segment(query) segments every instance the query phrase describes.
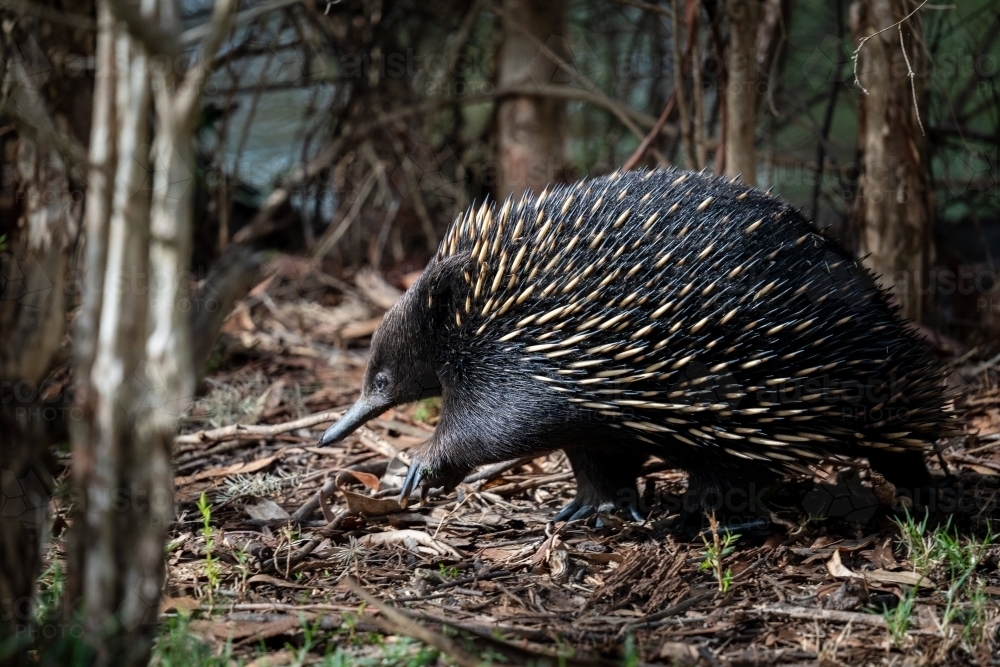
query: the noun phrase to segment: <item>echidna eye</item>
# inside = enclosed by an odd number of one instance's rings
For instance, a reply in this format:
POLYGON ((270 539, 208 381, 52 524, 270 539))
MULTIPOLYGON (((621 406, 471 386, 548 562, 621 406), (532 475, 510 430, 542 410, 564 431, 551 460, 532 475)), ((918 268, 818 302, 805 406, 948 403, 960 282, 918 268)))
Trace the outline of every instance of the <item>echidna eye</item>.
POLYGON ((388 381, 384 374, 380 373, 375 376, 373 383, 374 388, 377 392, 381 392, 385 390, 388 383, 388 381))

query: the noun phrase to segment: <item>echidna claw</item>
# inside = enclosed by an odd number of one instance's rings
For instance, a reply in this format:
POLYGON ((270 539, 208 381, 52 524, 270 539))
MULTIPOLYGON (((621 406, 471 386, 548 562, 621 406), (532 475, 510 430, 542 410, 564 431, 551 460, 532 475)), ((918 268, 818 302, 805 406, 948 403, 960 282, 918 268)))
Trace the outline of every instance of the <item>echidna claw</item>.
POLYGON ((590 504, 584 504, 574 500, 561 509, 553 518, 553 522, 566 521, 574 521, 587 518, 591 516, 597 512, 597 508, 590 504))
POLYGON ((422 466, 416 462, 412 462, 409 468, 403 483, 398 500, 401 506, 405 507, 410 496, 419 486, 424 477, 424 470, 422 466))
POLYGON ((553 518, 553 522, 566 521, 574 521, 588 518, 596 514, 615 514, 621 511, 626 518, 641 523, 647 519, 637 507, 632 505, 619 510, 612 501, 607 501, 596 507, 591 504, 574 500, 559 511, 553 518))

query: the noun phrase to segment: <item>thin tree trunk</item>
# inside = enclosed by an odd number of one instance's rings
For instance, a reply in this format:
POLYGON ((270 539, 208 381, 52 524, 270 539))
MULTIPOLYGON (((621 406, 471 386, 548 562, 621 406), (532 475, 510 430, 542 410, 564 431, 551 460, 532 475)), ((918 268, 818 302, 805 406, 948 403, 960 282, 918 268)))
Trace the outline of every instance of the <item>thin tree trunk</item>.
MULTIPOLYGON (((565 101, 549 96, 518 96, 500 101, 495 114, 497 146, 499 165, 495 195, 500 200, 529 191, 539 193, 550 183, 561 178, 566 167, 566 114, 565 101)), ((541 51, 536 40, 565 60, 569 60, 565 39, 565 18, 566 6, 564 0, 504 0, 503 37, 497 52, 497 87, 533 84, 540 86, 552 83, 566 83, 567 75, 541 51), (528 35, 514 25, 515 21, 528 31, 528 35)))
POLYGON ((182 79, 169 69, 148 67, 152 45, 137 40, 154 23, 164 35, 177 34, 177 7, 168 1, 144 4, 142 17, 115 16, 117 0, 98 1, 98 83, 95 95, 86 225, 88 240, 85 292, 77 326, 76 393, 83 416, 73 429, 74 481, 85 500, 71 527, 66 605, 79 608, 84 640, 93 652, 93 665, 147 665, 153 641, 164 572, 163 543, 174 513, 171 448, 178 418, 190 399, 194 383, 189 324, 195 319, 188 299, 194 165, 193 134, 207 67, 228 28, 235 0, 219 0, 201 56, 182 79), (155 120, 152 152, 149 147, 150 111, 155 120), (148 189, 148 173, 153 172, 152 191, 148 189))
POLYGON ((931 261, 930 226, 933 207, 928 174, 926 140, 919 126, 908 70, 907 59, 915 74, 916 104, 922 104, 927 58, 924 46, 921 13, 917 12, 899 27, 892 27, 915 8, 917 4, 901 0, 873 0, 854 3, 851 8, 851 25, 856 41, 886 29, 865 42, 858 56, 858 78, 867 93, 860 95, 858 138, 861 156, 858 189, 852 216, 852 234, 859 255, 869 255, 866 264, 881 277, 882 284, 892 290, 904 316, 919 322, 925 315, 925 301, 920 287, 931 261), (900 33, 907 49, 904 56, 900 33))
POLYGON ((730 26, 730 45, 727 63, 726 174, 732 176, 741 175, 743 182, 756 186, 756 168, 755 137, 757 90, 756 61, 756 49, 758 14, 758 0, 728 0, 727 4, 730 26))
POLYGON ((681 147, 686 169, 695 169, 697 164, 692 133, 692 126, 691 113, 688 106, 685 76, 684 57, 681 42, 682 27, 681 18, 682 14, 680 0, 673 0, 672 27, 674 89, 676 93, 681 139, 681 147))

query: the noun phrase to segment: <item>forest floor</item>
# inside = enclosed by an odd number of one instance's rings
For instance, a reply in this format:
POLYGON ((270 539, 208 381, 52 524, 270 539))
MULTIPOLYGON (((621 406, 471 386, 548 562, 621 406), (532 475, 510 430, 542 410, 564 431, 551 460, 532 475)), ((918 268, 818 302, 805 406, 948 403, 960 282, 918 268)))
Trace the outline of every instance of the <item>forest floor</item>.
POLYGON ((406 468, 406 451, 432 434, 438 408, 434 400, 390 411, 334 447, 317 445, 318 436, 357 396, 366 359, 364 343, 398 292, 373 274, 359 274, 351 285, 316 271, 304 260, 279 255, 259 284, 228 319, 216 358, 193 406, 184 414, 176 448, 177 521, 171 528, 161 637, 153 664, 174 665, 545 665, 801 665, 1000 665, 1000 395, 997 359, 984 363, 974 354, 960 362, 968 436, 951 440, 932 467, 942 478, 947 465, 949 494, 928 520, 880 505, 866 469, 826 467, 816 479, 790 483, 767 499, 780 523, 690 538, 670 532, 672 506, 684 491, 684 475, 654 464, 645 478, 652 511, 644 524, 613 519, 552 524, 551 517, 574 496, 574 483, 566 457, 559 453, 486 470, 452 491, 401 508, 395 498, 406 468))

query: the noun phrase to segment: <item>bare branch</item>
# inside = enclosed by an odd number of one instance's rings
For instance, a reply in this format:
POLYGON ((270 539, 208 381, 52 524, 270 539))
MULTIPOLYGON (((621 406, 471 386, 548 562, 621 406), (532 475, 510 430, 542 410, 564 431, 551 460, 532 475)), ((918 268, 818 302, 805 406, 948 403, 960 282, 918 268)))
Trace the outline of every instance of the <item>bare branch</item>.
POLYGON ((209 73, 212 60, 221 46, 233 23, 235 10, 239 0, 216 0, 201 52, 195 63, 185 76, 179 89, 175 107, 176 120, 180 126, 190 130, 196 122, 202 88, 209 73))
POLYGON ((108 4, 114 17, 120 22, 124 23, 128 32, 140 43, 149 56, 165 56, 172 60, 180 56, 182 52, 175 36, 164 30, 143 15, 134 7, 124 0, 108 0, 108 4))
POLYGON ((901 25, 898 26, 901 48, 908 71, 908 77, 910 81, 914 109, 917 122, 921 130, 921 134, 926 136, 922 122, 919 109, 915 84, 915 73, 910 62, 909 56, 906 49, 903 37, 901 25))
POLYGON ((856 85, 867 95, 868 91, 860 82, 857 70, 859 53, 861 49, 868 40, 894 27, 900 26, 904 22, 917 13, 930 0, 925 0, 920 4, 914 10, 897 22, 861 39, 852 56, 853 66, 853 71, 856 85))

